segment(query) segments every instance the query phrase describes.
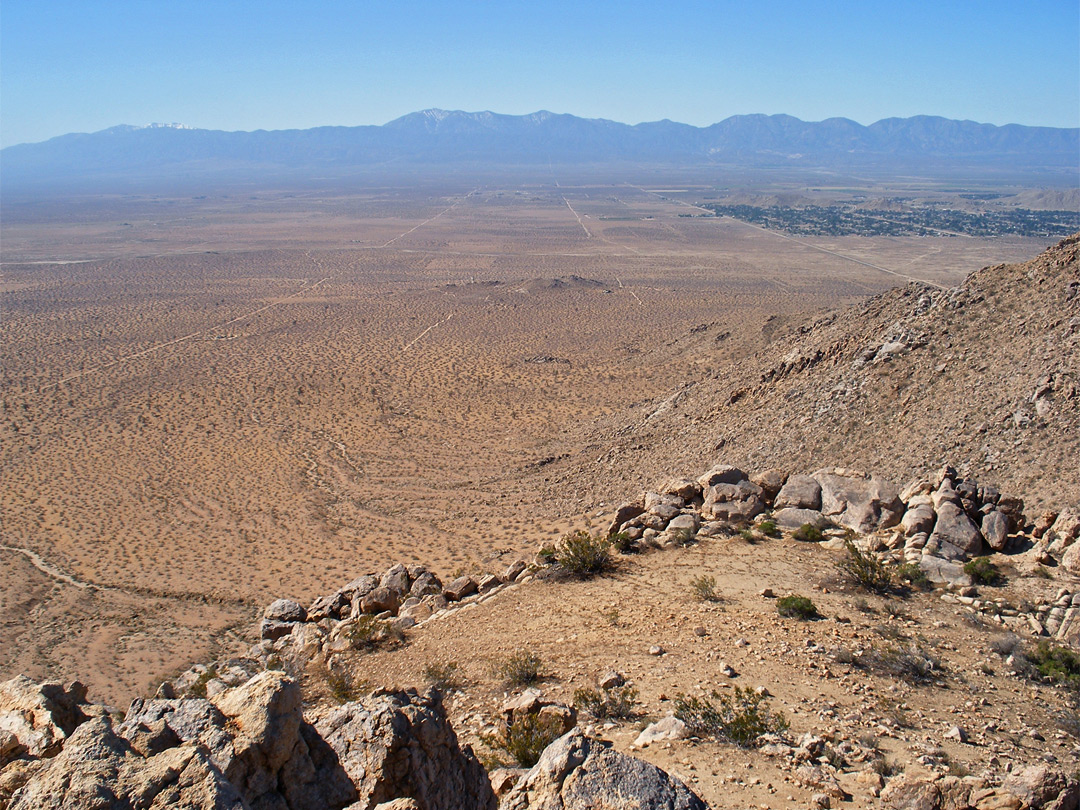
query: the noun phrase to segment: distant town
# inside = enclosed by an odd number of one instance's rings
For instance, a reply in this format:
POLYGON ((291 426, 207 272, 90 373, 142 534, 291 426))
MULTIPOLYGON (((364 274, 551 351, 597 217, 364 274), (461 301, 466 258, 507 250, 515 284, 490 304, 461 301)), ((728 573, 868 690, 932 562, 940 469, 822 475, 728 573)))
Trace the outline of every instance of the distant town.
POLYGON ((966 236, 989 237, 1009 235, 1029 237, 1065 237, 1080 229, 1080 211, 1014 209, 980 212, 970 212, 929 205, 906 211, 860 209, 847 205, 789 207, 781 206, 726 205, 706 202, 700 206, 711 210, 715 216, 726 216, 764 227, 796 235, 827 236, 859 235, 864 236, 966 236))

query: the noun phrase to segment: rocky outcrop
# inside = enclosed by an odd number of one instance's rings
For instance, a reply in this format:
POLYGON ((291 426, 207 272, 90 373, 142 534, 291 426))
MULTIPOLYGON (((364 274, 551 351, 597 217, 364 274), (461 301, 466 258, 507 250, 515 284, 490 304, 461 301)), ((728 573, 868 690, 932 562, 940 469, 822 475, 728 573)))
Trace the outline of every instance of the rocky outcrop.
POLYGON ((901 521, 904 509, 897 490, 890 484, 873 476, 840 468, 830 468, 817 471, 810 476, 821 486, 821 512, 831 519, 860 533, 870 532, 895 526, 901 521))
MULTIPOLYGON (((375 695, 361 703, 347 703, 313 726, 302 716, 300 686, 279 672, 267 671, 212 698, 134 700, 122 724, 103 712, 87 715, 76 700, 69 715, 77 724, 56 743, 35 749, 51 754, 49 760, 31 753, 28 745, 8 753, 20 758, 5 764, 2 783, 9 787, 10 810, 104 807, 126 810, 184 807, 202 810, 368 810, 384 802, 409 798, 426 810, 457 808, 493 810, 496 802, 485 772, 467 747, 461 750, 436 693, 421 696, 414 692, 375 695)), ((31 696, 34 692, 19 682, 18 693, 31 696)), ((66 720, 60 707, 49 722, 66 720)), ((81 689, 61 693, 79 697, 81 689)))
POLYGON ((706 810, 706 804, 680 781, 652 764, 614 751, 609 745, 586 736, 579 730, 574 730, 555 741, 546 749, 538 762, 499 803, 499 810, 591 810, 595 808, 610 808, 614 810, 643 810, 657 808, 668 810, 706 810))
POLYGON ((323 739, 332 747, 362 799, 354 808, 364 810, 396 798, 412 798, 426 810, 493 810, 497 803, 486 773, 468 746, 460 749, 455 733, 446 719, 438 692, 432 691, 423 696, 411 690, 404 692, 376 693, 367 699, 338 707, 315 726, 323 739))

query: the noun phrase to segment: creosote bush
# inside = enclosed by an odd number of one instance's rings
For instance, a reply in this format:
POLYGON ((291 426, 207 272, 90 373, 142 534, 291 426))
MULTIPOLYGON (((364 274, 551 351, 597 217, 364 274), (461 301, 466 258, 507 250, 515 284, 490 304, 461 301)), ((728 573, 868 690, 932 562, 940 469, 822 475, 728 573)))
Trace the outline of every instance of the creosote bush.
POLYGON ((1040 676, 1080 691, 1080 656, 1066 647, 1052 644, 1048 641, 1041 639, 1033 650, 1024 653, 1031 662, 1040 676))
POLYGON ((845 539, 845 556, 838 562, 837 566, 841 573, 854 585, 876 593, 887 593, 892 586, 892 573, 887 564, 875 554, 861 551, 851 539, 845 539))
POLYGON ((695 598, 701 601, 708 602, 719 602, 721 598, 716 589, 716 581, 714 577, 705 575, 700 575, 691 581, 690 585, 691 591, 695 598))
POLYGON ((906 645, 898 644, 881 649, 873 649, 860 657, 858 664, 867 669, 894 676, 914 684, 919 684, 931 682, 941 677, 943 670, 940 660, 916 640, 906 645))
POLYGON ((602 689, 581 688, 574 691, 574 705, 578 710, 587 712, 597 719, 627 719, 635 717, 637 713, 636 708, 639 702, 638 692, 634 687, 626 685, 602 689))
POLYGON ((521 650, 511 655, 503 662, 495 667, 494 672, 495 676, 502 679, 508 686, 526 686, 536 683, 540 678, 542 659, 534 652, 521 650))
POLYGON ((809 598, 799 595, 789 595, 778 598, 776 604, 778 612, 782 617, 795 618, 802 620, 812 620, 822 617, 814 604, 809 598))
POLYGON ((753 747, 762 734, 783 732, 790 726, 782 714, 772 712, 764 705, 765 697, 750 689, 735 686, 730 694, 712 693, 712 699, 689 696, 680 694, 675 697, 674 715, 686 724, 692 734, 703 737, 715 737, 743 747, 753 747))
POLYGON ((404 632, 396 625, 377 619, 373 615, 364 614, 359 617, 342 633, 353 648, 357 650, 371 649, 382 644, 398 644, 404 641, 404 632))
POLYGON ((758 527, 762 534, 768 537, 776 537, 779 533, 777 525, 775 521, 771 519, 766 519, 760 522, 758 527))
POLYGON ((933 586, 930 580, 922 569, 917 563, 906 562, 897 566, 895 574, 898 581, 913 589, 924 591, 931 590, 933 586))
POLYGON ((564 535, 560 542, 554 549, 554 561, 564 573, 575 577, 588 578, 603 573, 613 566, 611 554, 611 542, 609 538, 598 535, 591 535, 587 530, 578 530, 564 535))
POLYGON ((971 577, 974 582, 981 585, 993 586, 1001 583, 1004 578, 993 562, 988 557, 977 557, 965 563, 963 567, 964 573, 971 577))
POLYGON ((504 752, 510 756, 514 762, 523 767, 530 768, 536 764, 545 748, 562 735, 563 731, 562 720, 558 717, 535 714, 516 715, 513 721, 506 725, 500 734, 481 735, 481 741, 493 749, 504 752))
POLYGON ((823 536, 821 530, 811 524, 807 523, 801 526, 793 532, 792 536, 794 539, 806 542, 817 542, 821 540, 823 536))

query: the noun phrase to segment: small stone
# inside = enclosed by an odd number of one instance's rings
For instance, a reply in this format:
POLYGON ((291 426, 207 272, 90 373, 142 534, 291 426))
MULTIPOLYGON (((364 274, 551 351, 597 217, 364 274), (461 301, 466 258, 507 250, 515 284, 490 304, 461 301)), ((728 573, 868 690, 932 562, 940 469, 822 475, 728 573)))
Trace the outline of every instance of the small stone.
POLYGON ((657 645, 651 645, 648 650, 648 654, 652 656, 660 656, 664 654, 665 650, 661 646, 657 645))
POLYGON ((956 742, 964 743, 968 742, 968 736, 964 730, 964 729, 957 725, 953 725, 944 735, 946 739, 952 739, 958 741, 956 742))

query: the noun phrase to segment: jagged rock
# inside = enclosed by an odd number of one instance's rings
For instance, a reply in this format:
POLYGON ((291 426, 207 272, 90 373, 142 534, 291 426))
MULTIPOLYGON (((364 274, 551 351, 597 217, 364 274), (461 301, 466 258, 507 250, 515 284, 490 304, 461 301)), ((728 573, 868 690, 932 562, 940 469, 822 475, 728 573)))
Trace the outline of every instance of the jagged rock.
MULTIPOLYGON (((87 719, 86 687, 76 680, 66 687, 59 683, 49 682, 38 684, 21 675, 0 684, 0 730, 10 733, 17 741, 17 745, 33 757, 46 757, 55 755, 69 736, 87 719)), ((9 742, 8 747, 14 750, 15 746, 9 742)))
POLYGON ((525 715, 538 715, 543 719, 558 722, 561 728, 561 733, 565 733, 571 730, 576 724, 577 714, 573 708, 557 702, 543 700, 540 691, 534 688, 529 688, 517 697, 511 698, 502 704, 501 711, 505 727, 509 727, 522 719, 525 715))
POLYGON ((363 808, 398 798, 412 798, 426 810, 495 810, 496 800, 486 773, 468 746, 460 748, 456 736, 445 715, 438 692, 432 691, 422 696, 414 691, 377 693, 365 700, 347 704, 334 710, 317 724, 318 731, 337 754, 341 765, 357 788, 363 808))
POLYGON ((418 602, 416 604, 400 608, 398 618, 411 620, 415 623, 420 623, 430 617, 434 612, 432 606, 423 602, 418 602))
MULTIPOLYGON (((401 799, 395 799, 391 801, 381 803, 375 806, 374 810, 425 810, 422 806, 412 798, 403 798, 401 799)), ((363 810, 363 807, 359 807, 352 805, 359 810, 363 810)), ((346 810, 351 810, 347 807, 346 810)))
POLYGON ((209 760, 253 807, 282 807, 295 810, 341 807, 356 799, 356 791, 330 749, 302 716, 300 687, 282 673, 267 670, 248 682, 208 700, 195 699, 134 701, 119 732, 132 741, 145 739, 146 733, 164 725, 184 744, 201 746, 209 752, 209 760))
POLYGON ((989 546, 996 551, 1004 550, 1008 541, 1008 520, 1003 513, 995 509, 984 516, 981 523, 981 533, 989 546))
POLYGON ((489 774, 491 785, 496 797, 500 798, 506 795, 529 770, 522 768, 497 768, 489 774))
POLYGON ((444 587, 443 593, 446 598, 451 601, 459 601, 477 591, 477 584, 473 578, 467 575, 465 575, 455 579, 444 587))
POLYGON ((590 810, 594 808, 609 808, 613 810, 644 810, 655 808, 670 810, 706 810, 706 804, 680 781, 650 763, 618 753, 602 742, 584 736, 580 730, 574 730, 549 745, 538 762, 500 802, 500 810, 590 810))
POLYGON ((791 475, 776 497, 773 507, 778 510, 788 508, 814 510, 821 511, 821 485, 813 478, 806 475, 791 475))
POLYGON ((772 468, 750 476, 750 481, 760 487, 763 491, 763 498, 767 504, 772 505, 779 492, 780 492, 788 479, 788 475, 786 471, 780 469, 772 468))
POLYGON ((812 476, 821 485, 821 513, 862 534, 893 526, 900 522, 904 508, 896 490, 892 485, 874 477, 838 468, 817 470, 812 476))
POLYGON ((205 748, 191 744, 171 746, 149 756, 143 755, 114 730, 111 719, 103 715, 84 723, 70 737, 59 754, 44 764, 25 784, 11 802, 9 810, 79 810, 83 808, 159 810, 180 807, 196 810, 247 810, 240 794, 213 763, 205 748))
POLYGON ((649 724, 638 736, 634 741, 634 745, 640 747, 661 741, 685 739, 690 736, 689 730, 685 723, 674 716, 670 714, 660 720, 649 724))
POLYGON ((748 476, 741 470, 735 467, 728 465, 722 465, 713 468, 697 479, 697 483, 701 486, 703 494, 710 487, 720 484, 726 484, 735 485, 742 481, 748 480, 748 476))
POLYGON ((487 593, 502 584, 502 583, 498 576, 493 574, 485 574, 477 584, 477 591, 482 594, 487 593))
POLYGON ((700 519, 697 513, 692 512, 678 515, 668 522, 666 529, 668 532, 689 531, 691 534, 696 533, 700 525, 700 519))
POLYGON ((933 530, 928 541, 928 546, 934 546, 937 554, 948 559, 965 559, 979 554, 982 547, 982 537, 978 528, 964 511, 962 507, 951 501, 942 500, 937 508, 937 519, 933 530))
POLYGON ((625 685, 625 676, 621 673, 613 670, 607 672, 598 679, 597 683, 600 688, 605 690, 619 687, 625 685))
POLYGON ((785 508, 773 513, 772 518, 779 527, 792 530, 797 529, 804 525, 809 524, 820 530, 835 527, 835 523, 818 511, 809 509, 785 508))

